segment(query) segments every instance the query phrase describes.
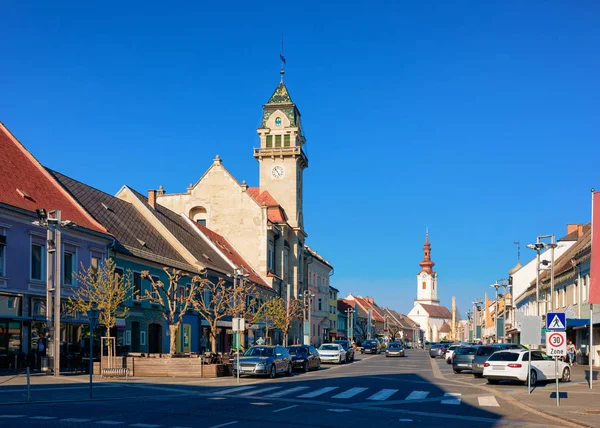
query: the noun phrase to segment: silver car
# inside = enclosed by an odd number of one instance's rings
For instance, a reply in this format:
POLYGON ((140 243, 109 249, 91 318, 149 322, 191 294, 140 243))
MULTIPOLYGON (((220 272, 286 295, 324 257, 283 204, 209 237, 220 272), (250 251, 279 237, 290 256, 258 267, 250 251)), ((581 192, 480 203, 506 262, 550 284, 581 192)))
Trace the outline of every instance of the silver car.
MULTIPOLYGON (((275 378, 278 373, 283 373, 287 375, 291 375, 293 369, 291 357, 286 348, 282 346, 255 346, 248 349, 240 359, 239 364, 239 369, 240 375, 265 375, 271 378, 275 378)), ((237 366, 237 360, 233 360, 232 365, 232 372, 233 376, 237 376, 238 367, 237 366)))
POLYGON ((395 356, 400 356, 405 357, 405 351, 404 346, 402 343, 398 342, 392 342, 390 343, 389 343, 385 351, 386 357, 395 356))

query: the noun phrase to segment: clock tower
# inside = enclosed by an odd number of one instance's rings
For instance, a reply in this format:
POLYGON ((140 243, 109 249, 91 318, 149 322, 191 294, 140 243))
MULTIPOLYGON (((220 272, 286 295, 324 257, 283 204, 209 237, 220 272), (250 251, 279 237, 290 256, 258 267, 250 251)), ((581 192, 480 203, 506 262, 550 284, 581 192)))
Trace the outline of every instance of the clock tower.
POLYGON ((437 285, 437 274, 432 270, 435 264, 431 259, 431 245, 428 239, 428 232, 426 232, 426 238, 424 246, 424 259, 420 262, 421 270, 417 276, 417 299, 415 300, 415 304, 419 303, 433 305, 439 305, 437 285))
POLYGON ((303 150, 305 139, 302 132, 299 110, 293 102, 283 81, 283 70, 281 81, 268 101, 263 107, 263 115, 261 125, 257 130, 260 140, 260 147, 254 149, 254 157, 259 161, 260 176, 259 183, 261 191, 267 190, 286 212, 290 226, 297 232, 304 234, 303 219, 303 170, 308 167, 308 160, 303 150))

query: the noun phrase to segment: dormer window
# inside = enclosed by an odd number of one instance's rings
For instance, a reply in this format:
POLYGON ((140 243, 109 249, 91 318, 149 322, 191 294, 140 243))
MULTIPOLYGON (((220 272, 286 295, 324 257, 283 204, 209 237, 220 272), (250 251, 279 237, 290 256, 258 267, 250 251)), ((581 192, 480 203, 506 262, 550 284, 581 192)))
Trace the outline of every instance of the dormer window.
POLYGON ((207 212, 205 208, 200 206, 191 209, 190 212, 190 216, 189 214, 190 219, 203 226, 207 226, 207 212))
POLYGON ((280 127, 282 122, 280 117, 277 117, 275 120, 275 125, 279 127, 279 125, 280 127))

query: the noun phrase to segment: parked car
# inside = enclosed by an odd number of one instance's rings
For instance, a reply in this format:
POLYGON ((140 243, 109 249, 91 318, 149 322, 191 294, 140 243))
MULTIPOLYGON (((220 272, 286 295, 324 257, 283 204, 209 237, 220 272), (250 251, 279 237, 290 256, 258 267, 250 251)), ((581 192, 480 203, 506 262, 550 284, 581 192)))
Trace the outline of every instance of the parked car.
POLYGON ((452 362, 452 356, 454 353, 455 349, 461 346, 463 346, 459 344, 451 344, 446 351, 445 356, 446 363, 451 364, 452 362))
POLYGON ((483 375, 484 364, 493 353, 500 350, 511 349, 526 349, 523 345, 517 344, 493 344, 489 345, 483 345, 479 346, 477 351, 473 360, 473 373, 474 377, 480 378, 484 376, 483 375))
POLYGON ((332 343, 340 344, 343 347, 346 352, 346 362, 350 362, 354 361, 355 355, 355 353, 351 342, 347 340, 336 340, 332 343))
POLYGON ((424 344, 424 349, 429 351, 433 347, 437 346, 439 344, 436 342, 431 342, 425 341, 424 344))
MULTIPOLYGON (((285 347, 281 346, 253 346, 246 351, 243 356, 240 357, 239 366, 240 375, 266 375, 271 378, 275 378, 278 373, 283 373, 287 375, 291 375, 293 369, 291 356, 285 347)), ((238 368, 236 359, 232 363, 232 374, 236 377, 238 368)))
POLYGON ((465 370, 473 370, 473 359, 477 351, 477 347, 459 346, 453 350, 453 354, 451 362, 454 373, 459 373, 465 370))
POLYGON ((312 346, 300 345, 293 345, 286 348, 291 356, 293 369, 300 370, 306 372, 312 369, 320 370, 321 361, 317 349, 312 346))
POLYGON ((405 349, 403 343, 399 342, 390 342, 387 347, 385 351, 385 353, 386 357, 395 356, 400 356, 405 357, 405 349))
POLYGON ((370 339, 363 342, 363 346, 361 350, 361 354, 369 354, 367 353, 375 354, 379 354, 381 351, 381 346, 378 340, 374 339, 370 339))
POLYGON ((341 364, 346 362, 346 352, 342 346, 342 345, 334 343, 327 343, 321 345, 318 349, 319 356, 322 362, 328 362, 341 364))
POLYGON ((411 341, 407 341, 406 343, 405 341, 405 348, 408 349, 412 349, 412 343, 411 341))
POLYGON ((442 357, 443 357, 447 348, 447 346, 448 345, 439 343, 433 344, 432 342, 432 345, 430 349, 429 354, 431 358, 442 357))
MULTIPOLYGON (((498 351, 492 354, 484 364, 483 376, 487 379, 490 384, 496 384, 501 380, 517 380, 521 382, 528 382, 529 351, 521 349, 508 350, 498 351)), ((531 370, 529 374, 531 385, 535 385, 540 381, 547 381, 556 379, 555 364, 554 358, 547 356, 543 351, 535 350, 531 352, 531 370)), ((558 376, 560 381, 565 382, 570 381, 570 369, 569 364, 558 360, 558 376)))

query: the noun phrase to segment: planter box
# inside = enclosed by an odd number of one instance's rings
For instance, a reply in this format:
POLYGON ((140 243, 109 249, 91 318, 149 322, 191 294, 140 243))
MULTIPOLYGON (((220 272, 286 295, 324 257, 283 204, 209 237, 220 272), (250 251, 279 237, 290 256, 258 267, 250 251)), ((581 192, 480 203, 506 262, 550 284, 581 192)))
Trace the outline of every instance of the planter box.
POLYGON ((175 377, 198 378, 211 378, 227 376, 231 371, 227 364, 202 364, 201 358, 158 358, 136 357, 127 357, 127 366, 130 370, 130 376, 151 377, 175 377))

